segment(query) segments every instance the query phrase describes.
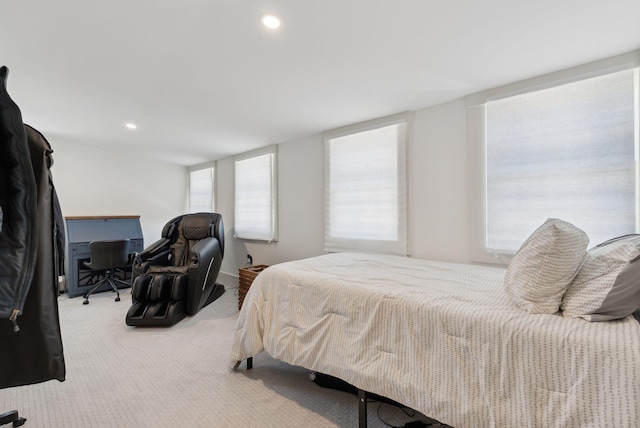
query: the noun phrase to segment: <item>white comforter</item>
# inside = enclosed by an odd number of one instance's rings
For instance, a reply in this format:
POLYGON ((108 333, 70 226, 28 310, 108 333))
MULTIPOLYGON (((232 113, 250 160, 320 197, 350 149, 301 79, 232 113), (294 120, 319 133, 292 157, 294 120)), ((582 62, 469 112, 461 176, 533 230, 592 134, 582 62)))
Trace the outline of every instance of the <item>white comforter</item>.
POLYGON ((262 272, 253 283, 239 316, 232 351, 234 362, 254 356, 265 350, 273 357, 289 363, 338 377, 364 390, 386 396, 456 428, 473 427, 637 427, 640 422, 640 326, 634 318, 593 324, 579 319, 565 319, 560 315, 531 315, 515 307, 503 290, 502 281, 504 270, 490 267, 444 263, 397 257, 341 253, 275 265, 262 272))

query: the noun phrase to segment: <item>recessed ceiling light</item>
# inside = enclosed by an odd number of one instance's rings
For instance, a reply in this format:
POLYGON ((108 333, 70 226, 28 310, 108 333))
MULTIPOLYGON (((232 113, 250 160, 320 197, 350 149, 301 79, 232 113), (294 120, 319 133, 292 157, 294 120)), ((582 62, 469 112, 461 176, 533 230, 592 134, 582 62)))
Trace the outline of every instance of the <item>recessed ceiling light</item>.
POLYGON ((137 125, 133 123, 126 123, 125 127, 126 126, 129 129, 137 129, 137 125))
POLYGON ((274 15, 270 14, 263 14, 260 19, 264 26, 270 29, 274 30, 279 28, 280 26, 280 22, 279 18, 274 15))

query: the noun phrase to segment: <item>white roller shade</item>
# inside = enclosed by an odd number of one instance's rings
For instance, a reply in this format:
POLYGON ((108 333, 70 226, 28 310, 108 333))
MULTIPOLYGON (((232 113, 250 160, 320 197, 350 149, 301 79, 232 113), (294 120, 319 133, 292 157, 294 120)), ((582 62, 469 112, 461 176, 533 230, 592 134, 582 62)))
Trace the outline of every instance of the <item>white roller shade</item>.
POLYGON ((214 185, 215 169, 212 167, 191 171, 189 174, 189 210, 191 213, 204 212, 213 212, 214 208, 214 185))
POLYGON ((361 251, 403 255, 407 255, 406 222, 405 133, 406 124, 401 122, 325 139, 325 251, 361 251))
POLYGON ((275 148, 268 152, 235 160, 235 214, 234 219, 235 237, 244 239, 270 241, 277 240, 276 217, 276 189, 275 160, 276 153, 275 148))

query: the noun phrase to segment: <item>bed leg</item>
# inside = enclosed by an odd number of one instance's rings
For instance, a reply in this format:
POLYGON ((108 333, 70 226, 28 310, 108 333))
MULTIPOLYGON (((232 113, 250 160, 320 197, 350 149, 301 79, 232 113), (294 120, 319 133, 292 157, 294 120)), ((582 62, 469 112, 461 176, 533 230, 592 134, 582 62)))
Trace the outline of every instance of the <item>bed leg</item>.
POLYGON ((366 391, 358 389, 358 397, 359 419, 359 428, 367 428, 367 402, 366 391))
MULTIPOLYGON (((247 370, 248 370, 252 369, 253 363, 252 357, 248 357, 246 361, 247 361, 247 370)), ((243 361, 240 360, 236 361, 233 367, 233 370, 237 370, 240 366, 242 362, 243 361)))

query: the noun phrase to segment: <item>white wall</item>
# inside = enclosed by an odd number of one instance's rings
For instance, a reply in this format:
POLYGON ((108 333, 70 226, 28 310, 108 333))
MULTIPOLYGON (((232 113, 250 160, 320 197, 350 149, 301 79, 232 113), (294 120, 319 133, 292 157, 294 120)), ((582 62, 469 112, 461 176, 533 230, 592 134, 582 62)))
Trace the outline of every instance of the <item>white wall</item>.
POLYGON ((415 112, 408 147, 408 212, 409 252, 412 257, 465 263, 470 262, 468 188, 467 166, 466 105, 464 99, 455 101, 415 112))
MULTIPOLYGON (((469 220, 467 170, 466 105, 463 99, 414 112, 409 132, 407 155, 409 253, 412 257, 459 262, 470 262, 469 220)), ((153 161, 127 158, 126 153, 116 153, 89 146, 51 140, 55 162, 52 171, 65 216, 92 215, 140 215, 146 246, 158 240, 162 228, 168 219, 185 212, 187 188, 187 168, 153 161)), ((279 241, 272 243, 238 240, 233 237, 234 188, 233 158, 217 160, 216 209, 223 217, 226 241, 225 252, 219 281, 229 287, 237 285, 238 268, 245 265, 247 252, 252 255, 254 263, 269 265, 323 254, 324 218, 323 212, 324 166, 324 150, 322 136, 315 136, 278 144, 279 241)))
MULTIPOLYGON (((407 155, 409 253, 413 257, 458 262, 469 262, 469 243, 467 189, 466 104, 463 99, 414 112, 409 135, 407 155)), ((245 264, 247 252, 252 255, 254 263, 266 265, 323 254, 324 218, 323 212, 324 164, 323 138, 316 136, 280 144, 278 148, 279 238, 278 243, 262 243, 233 239, 233 159, 229 158, 217 161, 217 211, 223 215, 227 239, 222 271, 231 276, 237 275, 237 269, 245 264)))
POLYGON ((145 247, 159 239, 162 228, 168 220, 184 212, 187 183, 187 167, 130 157, 125 152, 121 153, 81 144, 59 141, 45 135, 52 147, 54 162, 51 171, 64 216, 140 215, 145 247))
MULTIPOLYGON (((278 148, 278 185, 279 241, 271 243, 233 239, 233 214, 234 210, 233 185, 234 181, 233 158, 222 159, 217 162, 217 188, 216 211, 222 215, 225 225, 226 248, 221 271, 232 277, 237 276, 239 267, 245 266, 247 254, 252 254, 254 264, 264 264, 268 265, 323 254, 323 192, 324 184, 323 141, 319 135, 313 137, 280 144, 278 148)), ((229 286, 233 279, 227 278, 222 283, 229 286)))

